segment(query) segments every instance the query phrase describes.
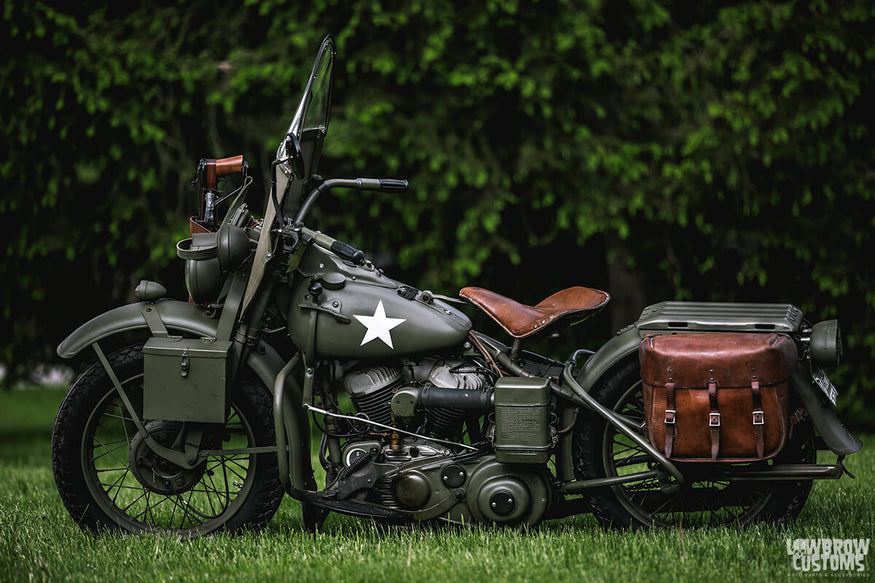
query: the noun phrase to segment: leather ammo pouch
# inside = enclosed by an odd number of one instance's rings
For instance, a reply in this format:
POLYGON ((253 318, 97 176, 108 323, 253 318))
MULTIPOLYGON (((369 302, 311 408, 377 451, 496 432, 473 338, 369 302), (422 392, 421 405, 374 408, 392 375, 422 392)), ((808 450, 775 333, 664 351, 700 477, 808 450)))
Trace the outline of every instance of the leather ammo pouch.
POLYGON ((639 347, 646 424, 650 443, 672 460, 703 462, 737 462, 767 459, 777 454, 784 446, 788 430, 788 379, 797 366, 796 344, 788 336, 774 333, 688 333, 684 334, 646 336, 639 347))

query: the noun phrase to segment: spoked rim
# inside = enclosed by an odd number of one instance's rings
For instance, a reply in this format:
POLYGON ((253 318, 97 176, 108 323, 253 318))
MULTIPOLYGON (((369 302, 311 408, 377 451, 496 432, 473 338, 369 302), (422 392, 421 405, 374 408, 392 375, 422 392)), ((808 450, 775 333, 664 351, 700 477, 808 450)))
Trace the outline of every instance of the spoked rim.
MULTIPOLYGON (((707 464, 682 464, 682 471, 701 469, 701 479, 692 480, 672 494, 665 494, 661 488, 676 482, 672 477, 653 478, 612 486, 616 498, 631 515, 642 524, 663 527, 691 527, 749 523, 761 512, 771 497, 772 489, 762 484, 714 480, 707 477, 707 473, 712 467, 707 464)), ((646 450, 619 432, 609 422, 605 429, 602 456, 606 477, 619 476, 658 469, 646 450)), ((628 388, 613 409, 636 427, 644 428, 645 414, 641 380, 628 388)))
MULTIPOLYGON (((208 457, 192 470, 176 466, 153 453, 136 427, 130 414, 115 390, 110 390, 92 411, 83 433, 81 457, 86 484, 94 499, 103 512, 125 529, 136 532, 158 531, 185 534, 199 534, 220 528, 242 505, 252 487, 256 472, 256 460, 253 454, 218 455, 208 457)), ((224 428, 207 440, 211 449, 238 449, 255 446, 252 428, 232 402, 224 428)), ((184 432, 181 422, 147 421, 144 427, 162 445, 171 446, 175 436, 184 432)), ((142 394, 142 374, 121 383, 132 402, 138 403, 142 400, 133 396, 142 394)))

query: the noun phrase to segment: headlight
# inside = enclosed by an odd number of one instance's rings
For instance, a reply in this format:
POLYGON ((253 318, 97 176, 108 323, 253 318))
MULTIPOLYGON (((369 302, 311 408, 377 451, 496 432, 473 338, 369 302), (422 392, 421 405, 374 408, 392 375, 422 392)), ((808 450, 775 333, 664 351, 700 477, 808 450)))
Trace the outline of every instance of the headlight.
POLYGON ((812 360, 818 364, 824 366, 837 366, 840 361, 842 353, 841 331, 837 320, 828 320, 819 322, 812 327, 810 337, 810 352, 812 360))

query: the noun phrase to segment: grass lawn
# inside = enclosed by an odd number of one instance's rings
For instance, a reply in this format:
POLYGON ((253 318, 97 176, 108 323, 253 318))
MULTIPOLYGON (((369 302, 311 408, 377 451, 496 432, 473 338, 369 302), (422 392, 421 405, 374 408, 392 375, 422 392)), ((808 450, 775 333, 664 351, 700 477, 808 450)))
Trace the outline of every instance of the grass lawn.
MULTIPOLYGON (((758 527, 636 533, 607 532, 589 515, 547 522, 531 530, 496 528, 379 528, 367 521, 331 514, 322 534, 313 535, 303 531, 298 502, 287 498, 266 531, 238 537, 217 536, 188 541, 159 536, 89 535, 81 532, 66 512, 56 492, 50 468, 50 431, 63 391, 54 388, 0 392, 0 581, 251 581, 255 582, 432 581, 450 582, 545 581, 550 583, 588 581, 771 581, 804 578, 850 579, 857 581, 875 579, 875 550, 868 554, 863 573, 834 572, 806 573, 795 571, 787 549, 787 539, 875 539, 875 452, 870 446, 848 458, 846 465, 858 478, 818 483, 799 519, 791 527, 758 527)), ((821 462, 833 461, 834 456, 821 452, 821 462)), ((864 444, 875 441, 872 436, 863 436, 864 444)))

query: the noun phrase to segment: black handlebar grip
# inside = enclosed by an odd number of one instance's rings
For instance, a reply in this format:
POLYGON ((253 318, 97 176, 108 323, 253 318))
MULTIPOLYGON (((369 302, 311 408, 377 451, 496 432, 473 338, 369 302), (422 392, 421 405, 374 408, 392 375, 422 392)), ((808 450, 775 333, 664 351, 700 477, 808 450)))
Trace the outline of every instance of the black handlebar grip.
POLYGON ((408 180, 390 179, 379 179, 381 192, 392 193, 398 193, 402 194, 407 192, 408 188, 408 180))
POLYGON ((357 265, 359 265, 364 262, 365 255, 363 251, 343 242, 335 240, 330 246, 330 250, 342 258, 350 261, 357 265))

